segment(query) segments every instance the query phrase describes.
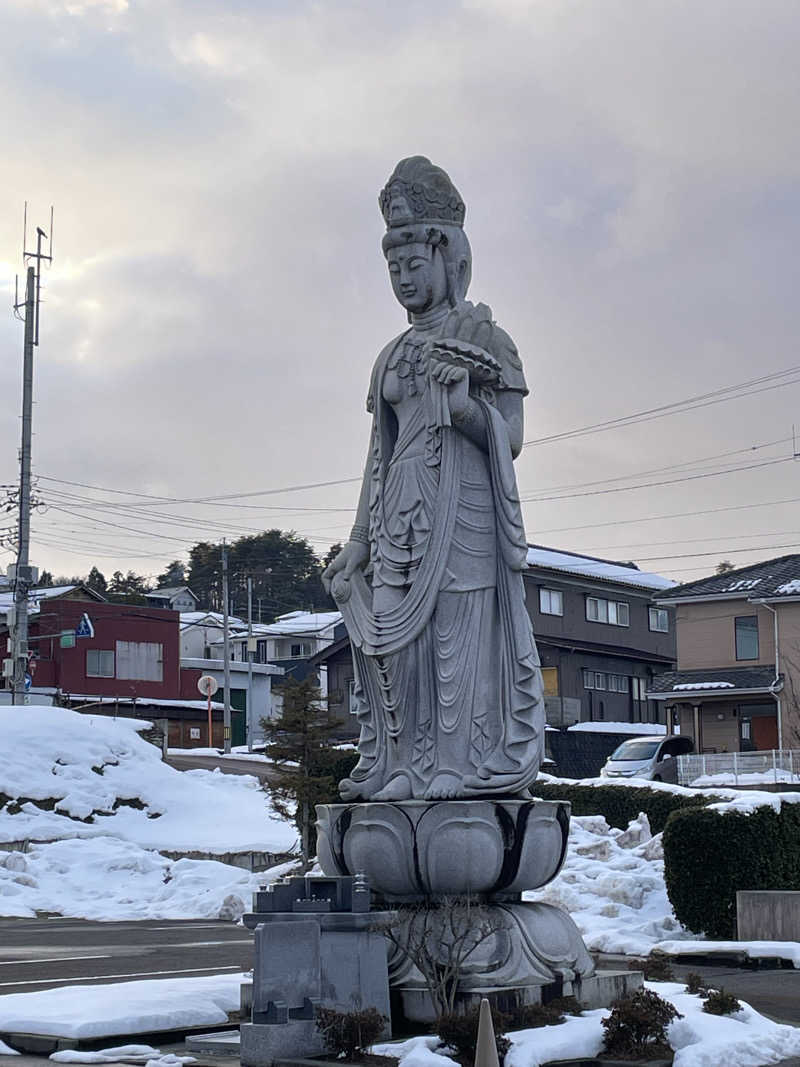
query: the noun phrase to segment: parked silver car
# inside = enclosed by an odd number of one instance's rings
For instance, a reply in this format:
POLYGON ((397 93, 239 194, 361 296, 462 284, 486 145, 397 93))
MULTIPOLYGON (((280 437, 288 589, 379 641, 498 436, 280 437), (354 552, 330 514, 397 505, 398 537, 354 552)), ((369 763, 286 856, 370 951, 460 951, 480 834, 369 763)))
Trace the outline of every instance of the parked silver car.
POLYGON ((640 778, 656 781, 677 782, 677 756, 692 752, 694 747, 692 738, 681 735, 653 736, 653 735, 629 738, 614 751, 600 771, 601 776, 612 778, 640 778))

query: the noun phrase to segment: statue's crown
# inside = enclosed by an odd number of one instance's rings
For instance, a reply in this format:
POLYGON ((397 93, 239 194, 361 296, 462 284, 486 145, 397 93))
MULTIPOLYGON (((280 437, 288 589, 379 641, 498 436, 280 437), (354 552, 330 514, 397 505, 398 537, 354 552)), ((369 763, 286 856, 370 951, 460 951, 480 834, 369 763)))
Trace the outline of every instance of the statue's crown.
POLYGON ((413 156, 399 161, 378 200, 388 229, 415 223, 427 223, 463 226, 466 205, 445 171, 431 163, 426 156, 413 156))

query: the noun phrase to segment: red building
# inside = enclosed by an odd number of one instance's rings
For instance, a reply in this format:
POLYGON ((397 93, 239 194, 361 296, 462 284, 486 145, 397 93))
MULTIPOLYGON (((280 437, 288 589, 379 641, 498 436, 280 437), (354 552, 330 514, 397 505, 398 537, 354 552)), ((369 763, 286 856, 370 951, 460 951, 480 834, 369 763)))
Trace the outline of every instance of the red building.
POLYGON ((37 608, 29 616, 29 646, 31 650, 31 674, 34 689, 74 697, 150 698, 172 700, 180 697, 179 614, 175 612, 146 605, 107 603, 84 586, 34 591, 37 608), (61 638, 77 631, 85 613, 89 619, 94 636, 61 638))

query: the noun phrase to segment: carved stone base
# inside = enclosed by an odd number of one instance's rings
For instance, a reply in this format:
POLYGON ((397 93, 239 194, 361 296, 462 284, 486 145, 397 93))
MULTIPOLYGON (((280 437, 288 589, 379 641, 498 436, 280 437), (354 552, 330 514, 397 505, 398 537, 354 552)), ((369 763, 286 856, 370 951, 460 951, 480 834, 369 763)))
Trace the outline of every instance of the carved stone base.
POLYGON ((570 992, 575 981, 594 974, 594 966, 575 924, 566 912, 552 905, 530 902, 476 905, 473 918, 464 907, 451 908, 449 900, 439 905, 433 899, 429 905, 400 908, 391 938, 389 976, 391 988, 402 990, 405 1015, 413 1019, 427 1019, 433 1012, 424 976, 414 963, 416 946, 424 944, 435 961, 443 964, 454 958, 454 953, 462 952, 458 1000, 462 1004, 491 992, 497 995, 512 994, 516 1003, 539 1003, 544 988, 570 992))
POLYGON ((318 854, 323 871, 329 875, 365 874, 379 901, 406 902, 439 895, 469 895, 478 899, 515 899, 522 891, 538 888, 548 883, 559 871, 566 851, 570 808, 567 802, 515 799, 377 802, 317 806, 318 854))

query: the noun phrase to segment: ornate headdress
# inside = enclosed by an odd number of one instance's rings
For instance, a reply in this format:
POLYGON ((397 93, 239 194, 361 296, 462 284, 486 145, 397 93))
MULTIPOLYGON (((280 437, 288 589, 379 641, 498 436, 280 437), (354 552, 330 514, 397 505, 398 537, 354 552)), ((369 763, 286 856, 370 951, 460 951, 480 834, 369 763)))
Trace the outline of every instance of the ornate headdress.
POLYGON ((460 195, 445 171, 435 165, 425 156, 413 156, 399 162, 378 199, 388 229, 416 224, 446 225, 464 227, 465 207, 460 195))

